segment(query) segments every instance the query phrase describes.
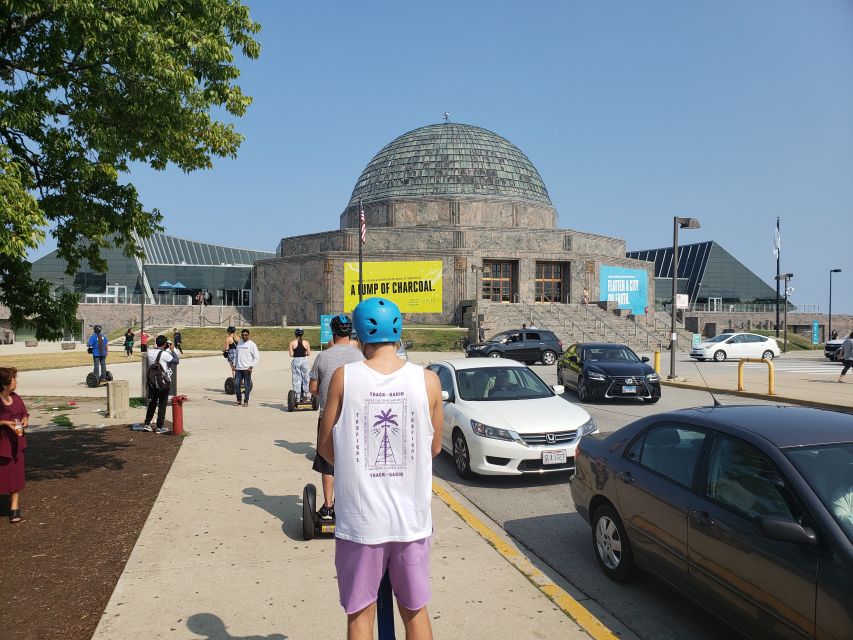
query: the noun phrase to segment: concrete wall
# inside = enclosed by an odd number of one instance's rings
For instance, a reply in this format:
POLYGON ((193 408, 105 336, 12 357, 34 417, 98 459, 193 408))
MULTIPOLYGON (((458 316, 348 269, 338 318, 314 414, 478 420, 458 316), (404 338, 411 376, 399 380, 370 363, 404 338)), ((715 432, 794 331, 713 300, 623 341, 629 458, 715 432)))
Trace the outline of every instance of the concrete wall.
MULTIPOLYGON (((145 305, 145 325, 152 327, 185 326, 209 326, 248 325, 252 324, 252 308, 221 306, 205 306, 145 305)), ((90 304, 79 304, 76 317, 82 322, 85 337, 91 334, 91 327, 95 324, 100 324, 109 332, 130 326, 140 327, 140 305, 90 304)))
MULTIPOLYGON (((753 329, 774 330, 776 325, 775 313, 753 313, 749 312, 727 313, 695 312, 685 314, 685 326, 689 331, 711 337, 718 334, 727 329, 732 329, 738 331, 749 331, 753 329), (715 325, 712 333, 710 325, 715 325)), ((826 314, 789 312, 787 318, 789 329, 793 332, 810 338, 812 333, 812 324, 816 319, 819 324, 819 342, 824 342, 828 337, 828 318, 826 314)), ((832 323, 833 330, 837 330, 840 338, 847 335, 853 330, 853 316, 833 314, 832 323)), ((780 312, 780 325, 784 320, 784 314, 780 312)))

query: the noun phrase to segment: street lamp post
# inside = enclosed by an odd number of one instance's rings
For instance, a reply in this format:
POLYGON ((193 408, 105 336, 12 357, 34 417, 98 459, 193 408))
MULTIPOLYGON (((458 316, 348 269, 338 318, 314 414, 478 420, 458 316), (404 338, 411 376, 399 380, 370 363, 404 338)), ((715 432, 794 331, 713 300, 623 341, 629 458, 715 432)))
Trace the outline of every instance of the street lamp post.
POLYGON ((832 277, 833 273, 837 273, 841 272, 841 268, 834 268, 829 270, 829 298, 828 321, 828 330, 827 339, 832 339, 832 277))
POLYGON ((788 285, 788 281, 793 278, 794 274, 792 273, 786 273, 775 276, 776 281, 783 281, 784 285, 784 312, 783 329, 784 333, 783 352, 787 354, 787 313, 789 289, 788 285))
POLYGON ((669 378, 673 380, 676 376, 676 355, 675 355, 677 335, 676 330, 676 308, 677 286, 677 274, 679 258, 678 251, 678 232, 679 228, 690 229, 696 229, 700 228, 700 224, 697 218, 674 217, 673 230, 673 249, 672 272, 672 291, 671 314, 670 357, 670 373, 669 378))

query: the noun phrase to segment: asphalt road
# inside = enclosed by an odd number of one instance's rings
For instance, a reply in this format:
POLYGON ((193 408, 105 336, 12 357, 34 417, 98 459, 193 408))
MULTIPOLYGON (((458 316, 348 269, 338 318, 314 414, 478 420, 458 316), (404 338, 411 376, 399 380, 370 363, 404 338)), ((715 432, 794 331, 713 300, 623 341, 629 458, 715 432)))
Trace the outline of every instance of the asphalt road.
MULTIPOLYGON (((472 480, 462 480, 457 476, 450 454, 443 453, 434 461, 434 470, 512 536, 583 593, 596 601, 643 640, 713 640, 734 635, 732 631, 698 606, 665 585, 644 575, 627 584, 617 584, 606 578, 600 570, 593 555, 590 527, 574 510, 566 474, 518 477, 482 477, 472 480)), ((613 431, 641 417, 669 410, 713 404, 706 392, 665 388, 660 402, 655 405, 646 405, 638 401, 621 401, 583 405, 596 419, 601 431, 613 431)), ((556 367, 535 366, 535 370, 548 384, 556 384, 556 367)), ((717 396, 725 404, 738 404, 759 402, 728 396, 717 396)), ((564 398, 577 403, 575 394, 568 392, 564 398)))

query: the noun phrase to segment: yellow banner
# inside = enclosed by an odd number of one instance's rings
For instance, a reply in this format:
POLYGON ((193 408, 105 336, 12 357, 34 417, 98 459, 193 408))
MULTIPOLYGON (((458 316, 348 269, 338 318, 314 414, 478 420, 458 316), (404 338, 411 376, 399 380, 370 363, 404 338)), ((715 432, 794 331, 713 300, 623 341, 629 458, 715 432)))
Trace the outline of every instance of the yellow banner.
MULTIPOLYGON (((403 313, 440 313, 442 309, 442 261, 404 261, 402 262, 363 262, 363 298, 380 296, 395 302, 403 313)), ((351 312, 359 302, 358 281, 358 262, 345 262, 344 267, 344 312, 351 312)))

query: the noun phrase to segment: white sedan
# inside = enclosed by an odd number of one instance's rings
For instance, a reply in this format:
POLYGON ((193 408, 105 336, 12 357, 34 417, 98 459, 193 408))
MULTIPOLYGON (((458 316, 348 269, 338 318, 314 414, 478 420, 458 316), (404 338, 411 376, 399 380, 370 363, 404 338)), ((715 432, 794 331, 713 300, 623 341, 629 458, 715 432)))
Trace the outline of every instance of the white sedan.
POLYGON ((729 359, 752 358, 764 358, 770 360, 780 355, 781 351, 775 339, 761 335, 749 333, 725 333, 700 343, 691 349, 690 356, 697 360, 703 361, 709 359, 719 362, 729 359))
POLYGON ((427 367, 439 375, 444 399, 444 422, 442 448, 453 456, 457 472, 462 478, 477 475, 515 475, 573 470, 575 450, 582 436, 597 431, 596 423, 587 411, 561 397, 563 386, 550 387, 523 363, 500 359, 458 359, 432 363, 427 367))

